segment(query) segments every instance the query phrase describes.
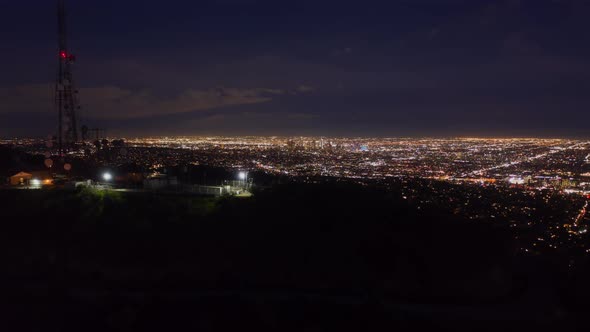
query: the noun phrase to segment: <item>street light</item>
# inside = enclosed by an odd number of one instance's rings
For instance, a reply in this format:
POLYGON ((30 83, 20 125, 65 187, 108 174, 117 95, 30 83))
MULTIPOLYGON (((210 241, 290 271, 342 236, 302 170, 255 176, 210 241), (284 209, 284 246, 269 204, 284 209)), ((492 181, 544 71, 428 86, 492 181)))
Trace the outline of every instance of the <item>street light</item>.
POLYGON ((240 180, 241 180, 243 188, 245 189, 246 185, 247 173, 248 172, 242 171, 238 174, 240 180))
POLYGON ((112 174, 108 172, 104 172, 102 176, 105 181, 111 181, 112 179, 112 174))

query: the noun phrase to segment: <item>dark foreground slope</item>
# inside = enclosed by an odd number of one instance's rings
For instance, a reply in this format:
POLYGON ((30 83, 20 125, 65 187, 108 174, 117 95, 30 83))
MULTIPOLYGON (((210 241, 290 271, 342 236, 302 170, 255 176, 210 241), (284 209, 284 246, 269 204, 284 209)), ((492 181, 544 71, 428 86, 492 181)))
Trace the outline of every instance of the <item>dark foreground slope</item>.
POLYGON ((577 299, 567 287, 571 276, 561 272, 561 262, 550 259, 518 257, 510 235, 506 230, 485 224, 464 221, 442 211, 417 209, 395 193, 342 184, 310 185, 291 184, 260 192, 251 198, 211 198, 128 193, 82 191, 78 192, 6 190, 0 192, 2 220, 3 285, 8 288, 2 301, 11 308, 10 319, 2 323, 26 330, 200 330, 228 330, 258 328, 288 330, 365 330, 383 327, 491 330, 506 326, 536 328, 575 327, 581 320, 577 299))

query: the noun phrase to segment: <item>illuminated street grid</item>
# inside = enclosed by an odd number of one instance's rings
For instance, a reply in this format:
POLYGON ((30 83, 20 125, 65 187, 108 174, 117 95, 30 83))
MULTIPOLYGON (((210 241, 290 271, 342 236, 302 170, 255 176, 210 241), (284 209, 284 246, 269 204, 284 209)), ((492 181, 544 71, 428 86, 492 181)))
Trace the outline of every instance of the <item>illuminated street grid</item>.
MULTIPOLYGON (((159 138, 126 138, 126 154, 120 157, 120 162, 132 162, 149 169, 186 164, 199 164, 224 167, 230 169, 258 170, 269 173, 301 177, 325 176, 356 179, 378 179, 407 177, 443 180, 454 182, 516 186, 528 189, 552 189, 570 193, 586 194, 590 192, 590 141, 555 139, 529 139, 523 138, 507 139, 465 138, 447 139, 375 138, 270 137, 163 137, 159 138)), ((48 149, 38 140, 19 140, 2 140, 1 143, 25 147, 30 152, 44 154, 48 149)))
POLYGON ((265 137, 205 137, 199 138, 180 137, 176 138, 160 138, 126 139, 130 152, 139 163, 153 162, 154 167, 170 163, 174 164, 190 162, 232 168, 241 168, 295 176, 323 176, 378 179, 390 177, 413 177, 481 183, 493 183, 565 190, 569 192, 589 190, 586 180, 590 181, 590 142, 583 141, 552 139, 482 139, 472 138, 450 139, 423 139, 383 138, 379 139, 357 138, 317 138, 313 137, 295 138, 265 137), (168 150, 164 159, 160 157, 163 149, 168 150))
POLYGON ((370 138, 325 138, 315 137, 293 138, 269 137, 207 137, 197 138, 181 137, 177 138, 159 138, 127 139, 130 153, 138 162, 147 162, 154 168, 188 162, 219 166, 234 169, 258 170, 274 174, 313 179, 322 176, 345 178, 361 182, 369 180, 375 183, 396 183, 400 185, 404 198, 423 208, 438 207, 472 220, 507 223, 521 247, 522 252, 532 254, 557 250, 572 250, 587 251, 587 195, 590 190, 590 142, 558 139, 490 139, 468 138, 452 139, 370 138))

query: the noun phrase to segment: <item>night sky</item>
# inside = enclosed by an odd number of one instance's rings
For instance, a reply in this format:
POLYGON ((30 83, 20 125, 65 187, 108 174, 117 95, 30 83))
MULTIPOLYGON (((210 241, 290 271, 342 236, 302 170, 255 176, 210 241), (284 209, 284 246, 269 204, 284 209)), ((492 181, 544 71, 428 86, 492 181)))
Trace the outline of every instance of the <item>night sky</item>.
MULTIPOLYGON (((77 55, 75 73, 82 106, 82 123, 108 128, 111 135, 192 135, 215 134, 363 136, 546 136, 590 137, 590 1, 580 0, 453 0, 347 1, 165 0, 154 1, 87 0, 67 2, 71 52, 77 55)), ((57 68, 56 4, 54 0, 0 1, 1 64, 0 87, 0 136, 19 135, 46 136, 55 130, 57 120, 52 107, 53 85, 57 68)))

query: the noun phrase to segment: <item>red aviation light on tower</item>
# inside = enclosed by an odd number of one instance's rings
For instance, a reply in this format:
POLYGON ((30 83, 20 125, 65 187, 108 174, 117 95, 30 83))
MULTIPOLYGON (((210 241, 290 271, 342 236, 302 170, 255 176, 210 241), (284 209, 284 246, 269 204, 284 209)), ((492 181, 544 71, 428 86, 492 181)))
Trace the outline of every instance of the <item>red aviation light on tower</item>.
POLYGON ((65 51, 60 51, 60 57, 64 59, 68 58, 67 57, 67 52, 65 51))

